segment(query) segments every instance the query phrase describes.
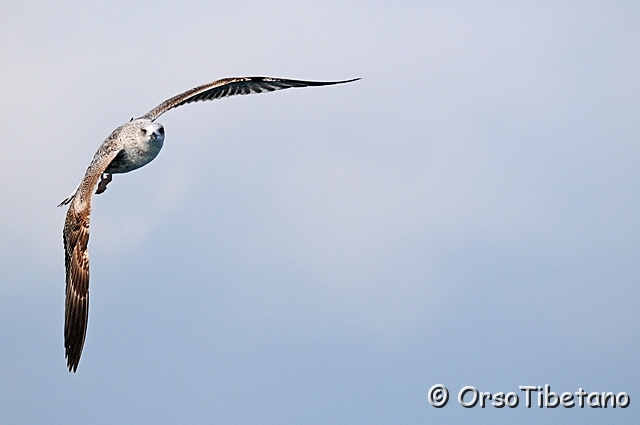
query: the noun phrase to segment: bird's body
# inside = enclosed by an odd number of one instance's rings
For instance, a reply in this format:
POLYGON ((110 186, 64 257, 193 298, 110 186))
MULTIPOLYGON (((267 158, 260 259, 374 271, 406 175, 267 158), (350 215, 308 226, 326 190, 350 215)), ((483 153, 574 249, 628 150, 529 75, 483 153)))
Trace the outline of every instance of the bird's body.
POLYGON ((159 154, 164 142, 164 129, 162 125, 152 122, 147 119, 137 119, 121 126, 115 131, 119 131, 118 138, 124 138, 124 143, 122 148, 107 167, 104 172, 113 174, 129 172, 139 168, 149 163, 159 154))
POLYGON ((65 352, 69 371, 76 371, 81 355, 86 333, 88 318, 89 284, 89 259, 87 247, 89 236, 89 227, 92 196, 97 185, 96 194, 104 192, 112 174, 127 173, 148 164, 159 154, 164 142, 164 127, 154 121, 166 111, 188 103, 238 95, 256 93, 299 87, 332 85, 350 82, 356 80, 325 82, 303 81, 264 77, 242 77, 223 79, 197 87, 167 100, 140 118, 135 119, 115 129, 99 147, 77 188, 59 206, 69 204, 63 231, 63 242, 65 251, 66 290, 65 313, 65 352))

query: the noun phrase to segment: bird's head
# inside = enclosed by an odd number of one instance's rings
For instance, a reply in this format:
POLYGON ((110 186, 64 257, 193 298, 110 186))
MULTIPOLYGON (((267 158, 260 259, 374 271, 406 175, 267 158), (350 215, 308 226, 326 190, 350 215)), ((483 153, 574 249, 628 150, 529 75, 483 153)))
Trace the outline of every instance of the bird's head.
POLYGON ((141 118, 132 121, 128 124, 133 132, 135 137, 145 143, 162 146, 165 133, 164 128, 161 124, 145 119, 141 118))

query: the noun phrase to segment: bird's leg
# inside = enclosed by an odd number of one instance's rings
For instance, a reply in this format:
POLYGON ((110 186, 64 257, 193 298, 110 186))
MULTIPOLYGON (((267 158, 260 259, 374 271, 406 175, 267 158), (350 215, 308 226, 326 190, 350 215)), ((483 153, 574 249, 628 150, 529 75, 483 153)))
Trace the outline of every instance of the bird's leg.
POLYGON ((97 189, 95 193, 100 194, 106 191, 108 183, 112 181, 112 174, 110 173, 104 173, 101 175, 101 179, 98 185, 97 189))

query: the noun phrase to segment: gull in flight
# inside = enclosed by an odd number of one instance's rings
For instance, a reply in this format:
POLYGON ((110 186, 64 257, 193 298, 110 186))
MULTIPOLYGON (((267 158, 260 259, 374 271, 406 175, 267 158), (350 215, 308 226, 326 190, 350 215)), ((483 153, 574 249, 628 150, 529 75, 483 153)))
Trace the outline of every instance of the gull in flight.
POLYGON ((65 253, 66 290, 64 335, 65 355, 69 372, 77 370, 85 339, 88 320, 89 282, 89 258, 87 250, 92 197, 105 191, 114 174, 130 172, 151 162, 159 153, 163 145, 165 133, 163 126, 155 121, 160 116, 171 109, 193 102, 212 100, 237 95, 244 95, 300 87, 333 85, 351 82, 359 79, 326 82, 308 81, 263 77, 241 77, 222 79, 194 88, 167 100, 144 115, 115 129, 99 147, 78 186, 59 206, 69 205, 63 229, 63 241, 65 253))

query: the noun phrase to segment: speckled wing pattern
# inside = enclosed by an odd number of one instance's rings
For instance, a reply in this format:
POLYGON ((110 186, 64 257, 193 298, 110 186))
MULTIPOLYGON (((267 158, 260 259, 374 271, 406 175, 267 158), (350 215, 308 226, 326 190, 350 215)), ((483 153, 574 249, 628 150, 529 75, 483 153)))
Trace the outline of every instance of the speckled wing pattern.
MULTIPOLYGON (((100 146, 79 185, 73 193, 58 206, 70 204, 67 213, 63 231, 63 241, 65 252, 66 290, 64 335, 65 341, 65 354, 69 371, 75 372, 78 366, 85 339, 88 320, 89 290, 89 257, 88 253, 89 227, 92 197, 98 181, 109 165, 125 145, 125 141, 133 136, 126 124, 114 131, 100 146)), ((296 87, 323 86, 340 84, 358 80, 358 78, 349 80, 324 82, 295 80, 265 77, 240 77, 223 79, 194 88, 165 101, 140 118, 154 121, 161 115, 169 110, 188 103, 222 98, 232 96, 266 92, 296 87)))
POLYGON ((123 146, 117 129, 105 140, 96 153, 84 176, 68 209, 63 230, 63 241, 65 253, 66 288, 65 295, 65 323, 64 327, 65 355, 69 371, 75 372, 78 366, 83 347, 86 334, 88 319, 89 291, 89 257, 87 248, 89 237, 89 228, 92 196, 98 180, 104 171, 123 146))
POLYGON ((347 80, 326 82, 314 81, 307 81, 265 77, 238 77, 234 78, 226 78, 202 85, 175 96, 162 103, 141 117, 154 121, 161 115, 171 109, 193 102, 212 100, 237 95, 243 95, 281 90, 296 87, 321 86, 341 84, 358 80, 359 78, 347 80))

